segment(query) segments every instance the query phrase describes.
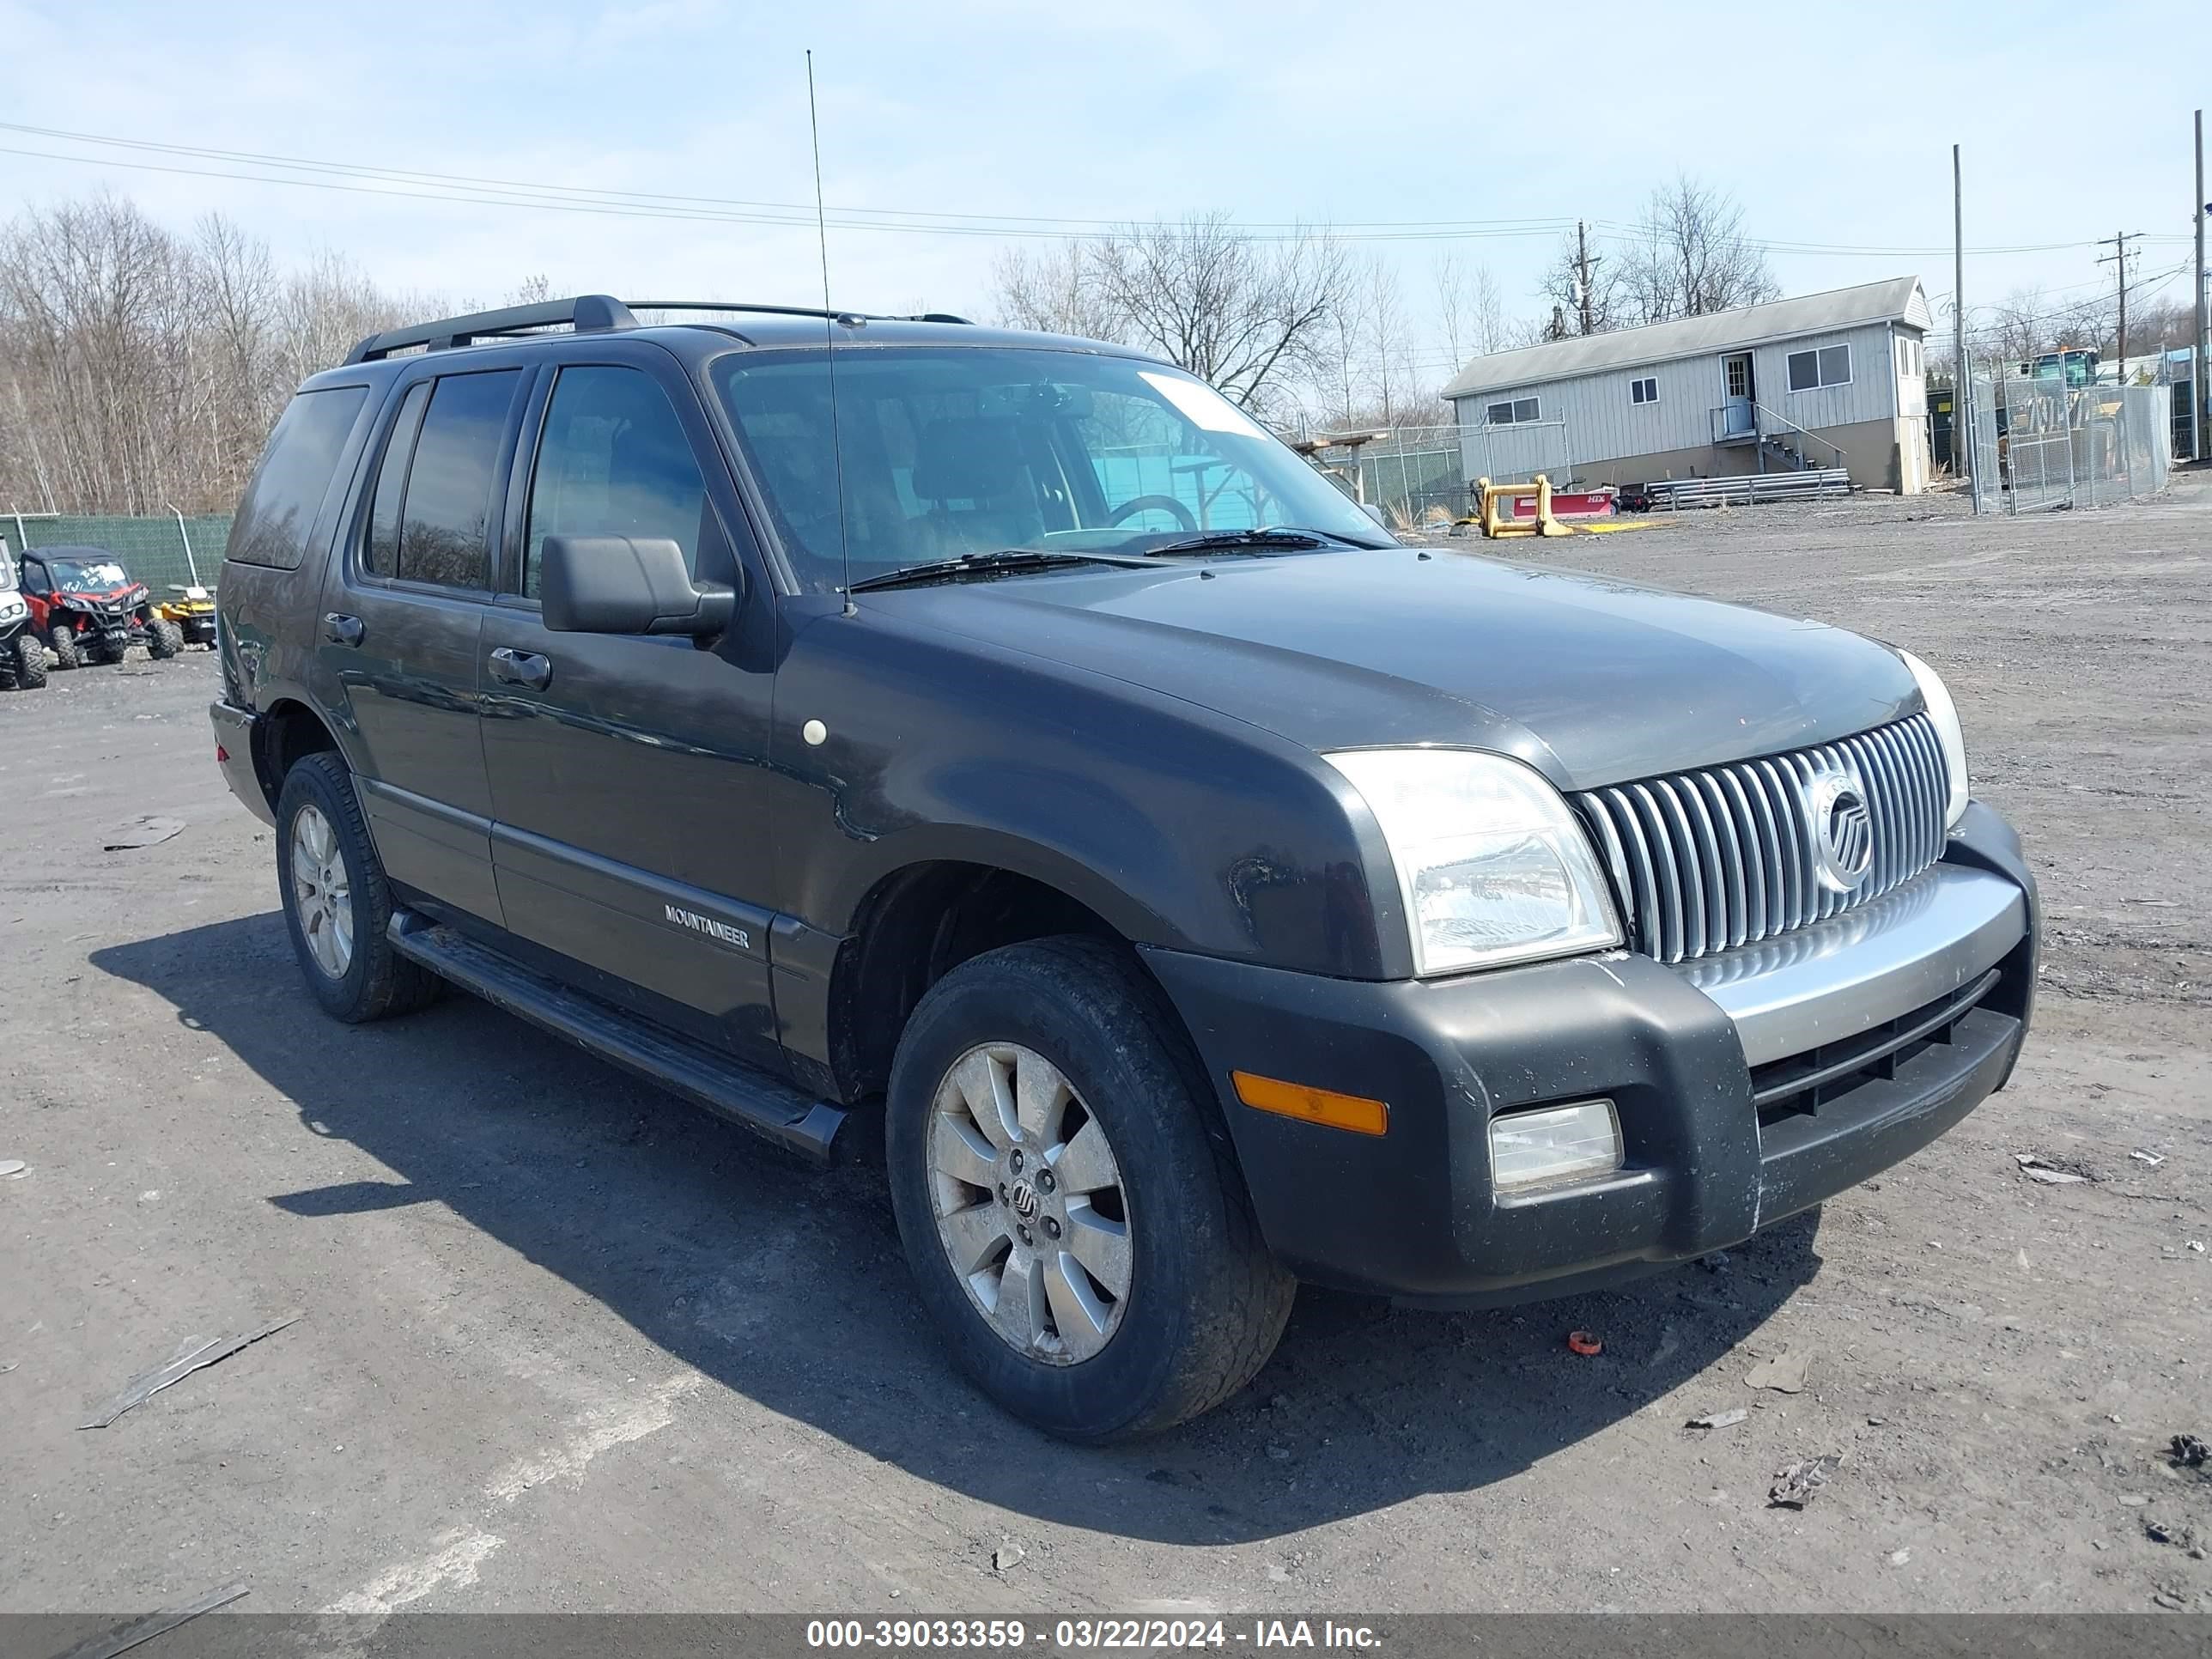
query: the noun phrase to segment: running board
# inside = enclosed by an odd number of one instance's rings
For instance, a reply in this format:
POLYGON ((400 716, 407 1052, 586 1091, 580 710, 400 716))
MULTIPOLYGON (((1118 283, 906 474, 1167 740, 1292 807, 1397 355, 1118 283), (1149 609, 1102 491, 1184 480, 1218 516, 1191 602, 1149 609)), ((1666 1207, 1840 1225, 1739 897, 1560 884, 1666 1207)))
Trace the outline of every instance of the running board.
POLYGON ((556 981, 416 913, 395 908, 388 927, 388 939, 398 953, 482 999, 818 1164, 826 1166, 845 1112, 831 1103, 805 1094, 769 1073, 556 981))

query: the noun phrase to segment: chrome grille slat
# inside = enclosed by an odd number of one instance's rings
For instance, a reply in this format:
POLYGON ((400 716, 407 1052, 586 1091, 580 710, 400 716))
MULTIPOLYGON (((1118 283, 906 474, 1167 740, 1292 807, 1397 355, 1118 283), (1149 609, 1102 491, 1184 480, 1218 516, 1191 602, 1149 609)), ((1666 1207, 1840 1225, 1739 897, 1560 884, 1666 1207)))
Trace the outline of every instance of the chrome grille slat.
POLYGON ((1595 832, 1626 915, 1632 948, 1666 963, 1680 963, 1786 933, 1875 898, 1917 876, 1939 857, 1945 840, 1942 817, 1948 789, 1940 743, 1925 713, 1831 744, 1591 791, 1577 798, 1595 832), (1867 878, 1849 893, 1835 894, 1818 880, 1802 787, 1825 768, 1855 774, 1864 791, 1875 845, 1867 878))

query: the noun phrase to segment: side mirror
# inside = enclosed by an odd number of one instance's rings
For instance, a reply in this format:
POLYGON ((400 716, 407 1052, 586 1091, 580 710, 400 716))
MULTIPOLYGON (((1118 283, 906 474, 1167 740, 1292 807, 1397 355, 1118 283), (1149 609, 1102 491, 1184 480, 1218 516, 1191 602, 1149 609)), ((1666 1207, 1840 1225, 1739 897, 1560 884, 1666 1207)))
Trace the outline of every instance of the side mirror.
POLYGON ((1382 508, 1378 504, 1369 502, 1360 504, 1361 509, 1376 526, 1388 529, 1388 522, 1382 508))
POLYGON ((687 571, 680 545, 670 538, 551 536, 541 546, 540 587, 544 627, 552 631, 620 635, 672 635, 705 637, 724 633, 734 616, 737 590, 723 583, 696 582, 687 571))

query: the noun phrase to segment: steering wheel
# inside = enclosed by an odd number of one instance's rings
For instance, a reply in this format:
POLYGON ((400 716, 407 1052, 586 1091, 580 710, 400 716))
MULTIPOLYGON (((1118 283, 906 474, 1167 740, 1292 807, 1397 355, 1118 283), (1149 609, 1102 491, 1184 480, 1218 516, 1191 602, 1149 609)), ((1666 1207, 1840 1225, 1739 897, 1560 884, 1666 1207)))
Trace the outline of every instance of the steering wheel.
POLYGON ((1197 525, 1194 516, 1184 504, 1173 496, 1154 494, 1134 497, 1112 510, 1109 515, 1109 525, 1118 526, 1129 518, 1141 512, 1158 511, 1165 513, 1176 519, 1180 528, 1186 532, 1196 532, 1197 525))

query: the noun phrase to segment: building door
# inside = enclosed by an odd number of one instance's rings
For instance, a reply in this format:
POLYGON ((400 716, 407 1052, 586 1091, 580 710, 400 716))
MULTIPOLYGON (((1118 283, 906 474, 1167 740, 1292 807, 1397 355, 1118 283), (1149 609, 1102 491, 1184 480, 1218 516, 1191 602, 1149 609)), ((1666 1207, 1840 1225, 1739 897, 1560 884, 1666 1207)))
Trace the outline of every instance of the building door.
POLYGON ((1756 429, 1754 418, 1755 389, 1752 354, 1748 352, 1729 353, 1723 358, 1725 401, 1723 435, 1730 437, 1751 434, 1756 429))

